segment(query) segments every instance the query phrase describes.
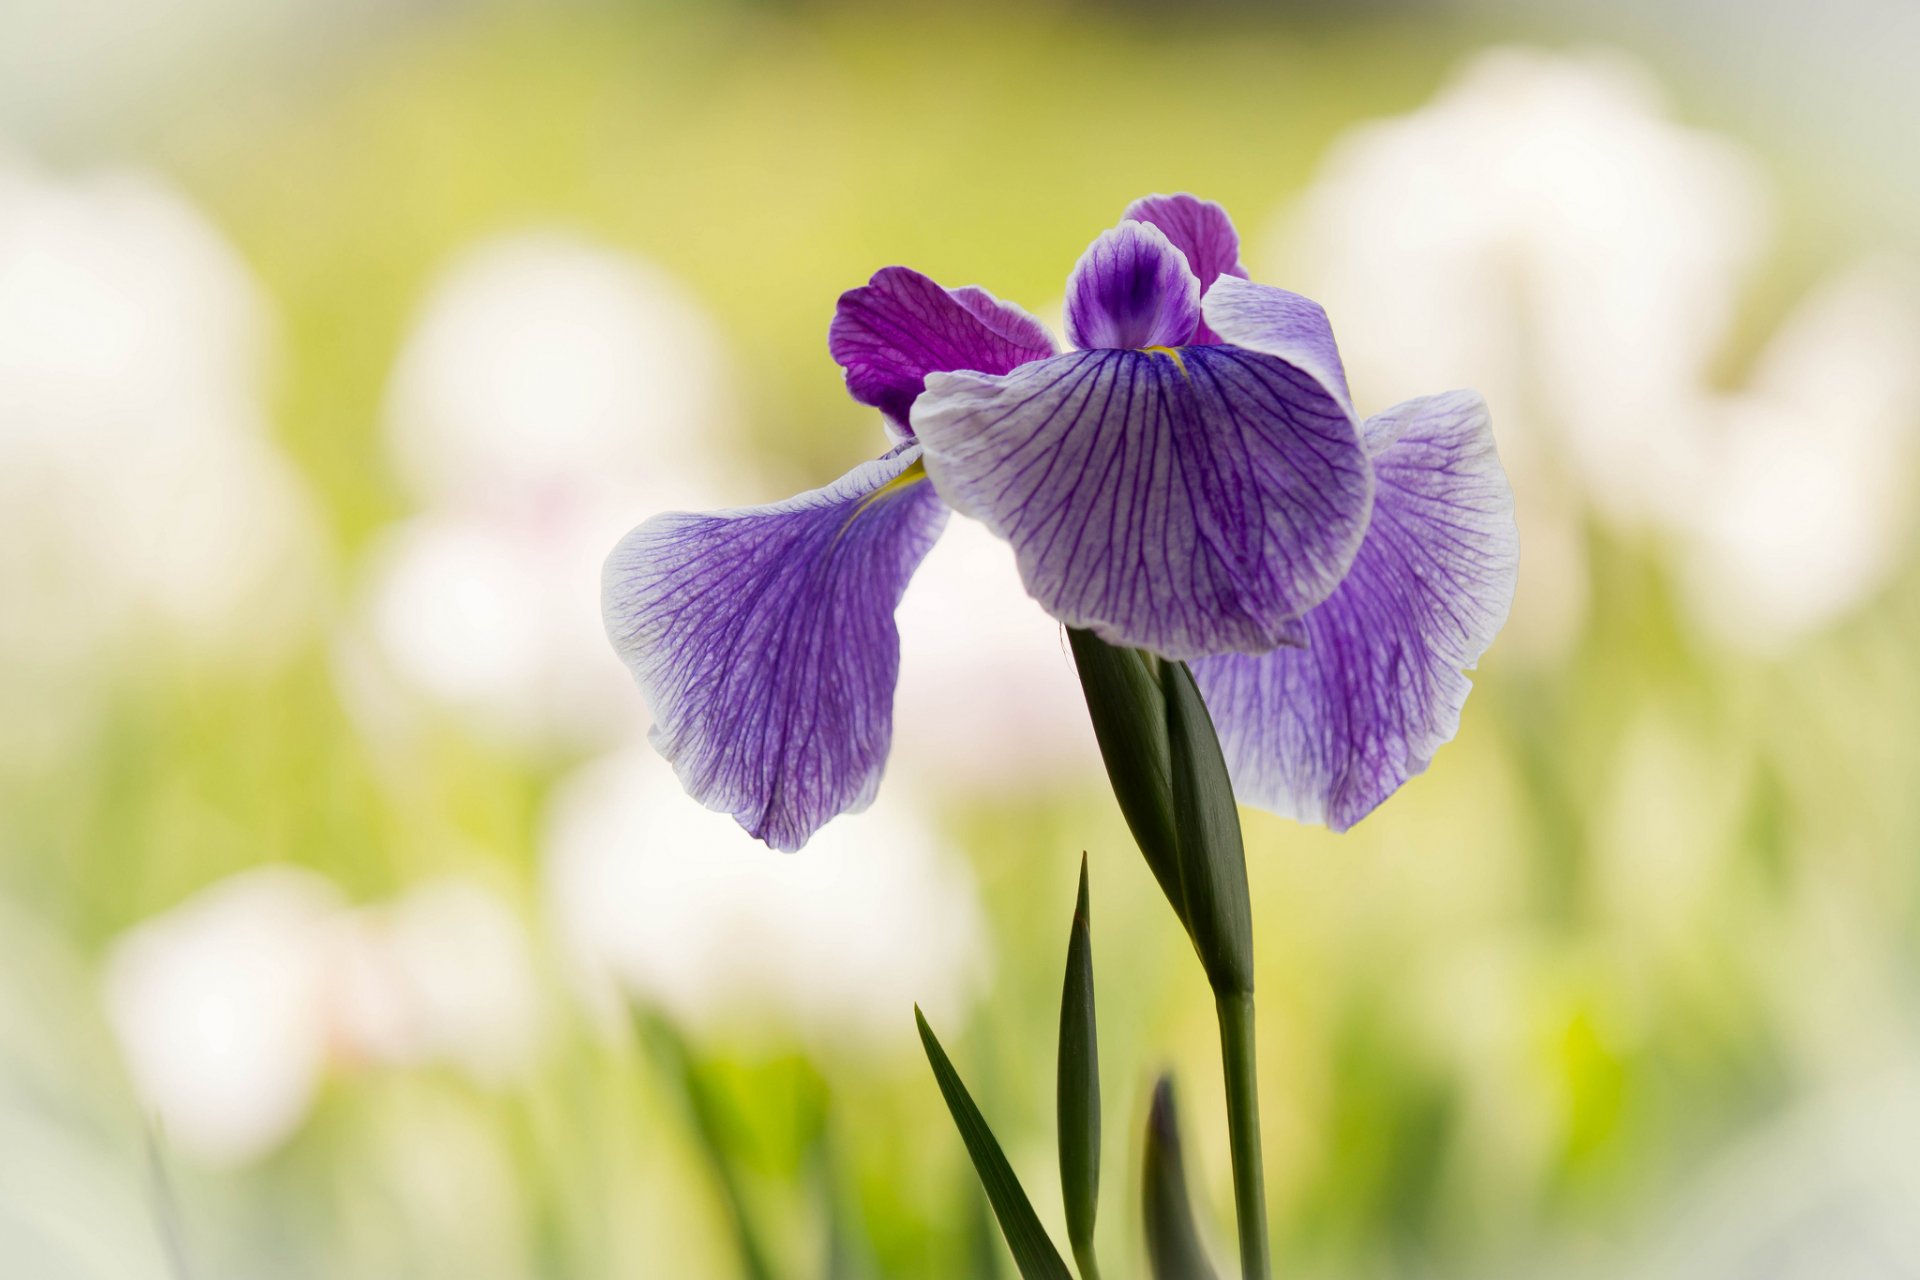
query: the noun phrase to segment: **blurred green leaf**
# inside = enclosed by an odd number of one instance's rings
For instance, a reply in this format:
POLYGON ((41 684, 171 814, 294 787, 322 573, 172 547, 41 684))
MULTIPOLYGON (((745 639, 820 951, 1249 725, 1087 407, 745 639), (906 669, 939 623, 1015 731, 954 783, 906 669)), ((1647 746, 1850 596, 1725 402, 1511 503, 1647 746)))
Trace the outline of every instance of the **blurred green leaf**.
POLYGON ((735 1159, 737 1143, 730 1135, 723 1108, 678 1029, 662 1016, 643 1012, 636 1015, 636 1026, 651 1058, 677 1086, 695 1134, 725 1202, 746 1280, 774 1280, 775 1274, 746 1197, 735 1159))
POLYGON ((154 1214, 170 1271, 174 1280, 193 1280, 196 1274, 185 1241, 185 1230, 176 1190, 164 1149, 161 1135, 150 1120, 145 1129, 146 1148, 154 1214))
POLYGON ((1087 859, 1083 852, 1076 909, 1071 927, 1060 1018, 1057 1091, 1059 1160, 1070 1244, 1083 1280, 1096 1280, 1099 1274, 1093 1244, 1100 1172, 1101 1118, 1096 1019, 1090 936, 1090 902, 1087 859))
POLYGON ((1150 1271, 1155 1280, 1215 1280, 1215 1273, 1199 1240, 1188 1193, 1171 1076, 1163 1075, 1156 1084, 1148 1123, 1143 1170, 1143 1212, 1150 1271))
POLYGON ((1171 763, 1175 844, 1187 926, 1216 996, 1248 994, 1253 990, 1252 927, 1241 826, 1224 757, 1211 718, 1189 670, 1183 663, 1164 663, 1161 671, 1171 763))
POLYGON ((819 1273, 827 1280, 863 1280, 877 1273, 858 1204, 849 1195, 837 1137, 831 1126, 823 1126, 809 1153, 808 1170, 819 1212, 826 1227, 823 1265, 819 1273))
POLYGON ((942 1095, 967 1148, 1023 1280, 1073 1280, 1069 1272, 1034 1211, 997 1142, 919 1008, 914 1010, 919 1033, 942 1095))
POLYGON ((1068 637, 1094 729, 1116 801, 1148 865, 1184 923, 1185 916, 1175 841, 1172 769, 1163 692, 1156 669, 1159 660, 1135 650, 1108 645, 1089 631, 1069 628, 1068 637))

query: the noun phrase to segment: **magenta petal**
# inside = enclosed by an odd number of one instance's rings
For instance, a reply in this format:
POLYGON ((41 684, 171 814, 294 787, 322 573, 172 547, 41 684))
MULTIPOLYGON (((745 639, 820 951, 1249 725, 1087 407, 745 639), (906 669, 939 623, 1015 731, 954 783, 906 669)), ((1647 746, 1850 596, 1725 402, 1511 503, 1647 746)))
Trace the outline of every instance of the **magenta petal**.
POLYGON ((1466 675, 1504 623, 1514 591, 1518 554, 1511 490, 1496 452, 1484 401, 1473 392, 1457 392, 1409 401, 1368 421, 1365 436, 1377 476, 1373 516, 1358 555, 1336 593, 1305 616, 1308 646, 1255 656, 1213 656, 1193 667, 1218 728, 1240 799, 1283 815, 1344 831, 1429 764, 1435 751, 1454 736, 1471 683, 1466 675))
POLYGON ((1184 256, 1160 230, 1146 223, 1126 221, 1099 236, 1080 258, 1069 278, 1066 301, 1066 327, 1069 340, 1083 350, 1114 348, 1133 349, 1186 344, 1199 320, 1199 285, 1184 256))
POLYGON ((653 517, 622 540, 604 567, 603 606, 609 636, 644 694, 655 718, 652 739, 696 800, 733 815, 749 832, 779 850, 795 850, 834 815, 865 808, 875 796, 890 746, 899 645, 893 614, 908 581, 944 525, 948 509, 910 467, 920 458, 918 446, 908 446, 860 467, 830 485, 769 506, 653 517))
MULTIPOLYGON (((1187 259, 1189 267, 1198 280, 1203 299, 1221 275, 1244 278, 1249 274, 1239 260, 1240 237, 1222 205, 1182 193, 1173 195, 1153 195, 1137 200, 1126 209, 1123 219, 1152 224, 1164 233, 1187 259)), ((1196 343, 1209 343, 1219 340, 1203 319, 1190 340, 1196 343)))
POLYGON ((896 429, 910 436, 910 409, 929 372, 963 370, 1000 374, 1055 353, 1053 338, 1033 316, 975 286, 948 290, 922 274, 903 267, 887 267, 876 273, 867 285, 847 291, 840 298, 829 331, 829 350, 843 368, 849 392, 856 401, 879 408, 896 429))

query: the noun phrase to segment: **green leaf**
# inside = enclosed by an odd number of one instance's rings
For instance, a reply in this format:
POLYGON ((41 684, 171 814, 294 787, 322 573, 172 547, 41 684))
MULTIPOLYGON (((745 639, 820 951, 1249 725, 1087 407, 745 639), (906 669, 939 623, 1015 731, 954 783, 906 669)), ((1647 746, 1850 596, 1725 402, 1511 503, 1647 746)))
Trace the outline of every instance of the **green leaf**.
POLYGON ((922 1042, 941 1092, 965 1144, 1023 1280, 1073 1280, 1069 1271, 1046 1233, 997 1142, 917 1005, 914 1013, 922 1042))
POLYGON ((1093 1240, 1097 1207, 1101 1148, 1101 1117, 1096 1024, 1090 935, 1090 906, 1087 858, 1083 851, 1077 905, 1070 932, 1060 1019, 1057 1090, 1059 1161, 1069 1240, 1083 1280, 1099 1280, 1093 1240))
POLYGON ((175 1280, 194 1280, 196 1272, 191 1262, 185 1240, 184 1220, 164 1149, 163 1140, 156 1121, 149 1121, 145 1130, 147 1157, 154 1211, 170 1272, 175 1280))
POLYGON ((1183 663, 1165 663, 1161 670, 1171 762, 1175 845, 1187 926, 1213 989, 1218 996, 1246 994, 1253 990, 1252 921, 1240 822, 1224 757, 1212 721, 1189 670, 1183 663))
POLYGON ((733 1230, 743 1273, 750 1280, 771 1280, 776 1274, 764 1246, 736 1165, 724 1108, 679 1031, 664 1017, 638 1012, 634 1022, 649 1055, 676 1086, 695 1135, 721 1193, 733 1230))
POLYGON ((1171 1076, 1162 1076, 1155 1087, 1148 1123, 1143 1176, 1143 1211, 1150 1271, 1155 1280, 1216 1280, 1216 1275, 1202 1247, 1192 1213, 1188 1192, 1171 1076))
POLYGON ((1068 636, 1097 740, 1114 794, 1136 843, 1177 914, 1185 920, 1174 831, 1172 766, 1167 733, 1167 718, 1156 659, 1135 650, 1108 645, 1089 631, 1069 628, 1068 636))

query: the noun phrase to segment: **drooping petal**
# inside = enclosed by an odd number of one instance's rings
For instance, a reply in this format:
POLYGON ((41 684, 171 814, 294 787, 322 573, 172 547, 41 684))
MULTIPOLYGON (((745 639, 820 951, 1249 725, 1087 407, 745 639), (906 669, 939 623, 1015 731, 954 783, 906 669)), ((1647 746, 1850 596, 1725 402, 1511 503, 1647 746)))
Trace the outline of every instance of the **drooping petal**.
POLYGON ((922 274, 903 267, 887 267, 876 273, 868 284, 848 291, 840 297, 829 331, 829 350, 844 369, 848 390, 856 401, 879 408, 896 430, 911 435, 909 410, 929 372, 959 370, 1003 374, 1026 362, 1055 354, 1053 338, 1033 316, 974 285, 949 291, 922 274))
POLYGON ((1306 615, 1308 646, 1256 656, 1206 658, 1192 667, 1217 723, 1239 798, 1281 814, 1345 831, 1428 765, 1435 751, 1454 736, 1471 681, 1465 677, 1506 619, 1515 586, 1518 554, 1511 489, 1497 455, 1484 401, 1474 392, 1456 392, 1409 401, 1368 421, 1365 434, 1377 481, 1372 520, 1358 556, 1335 595, 1306 615))
POLYGON ((1183 255, 1160 229, 1143 222, 1125 221, 1098 236, 1078 261, 1069 278, 1066 301, 1066 327, 1068 339, 1080 349, 1170 347, 1186 343, 1199 321, 1199 284, 1183 255))
POLYGON ((1174 658, 1265 650, 1299 639, 1298 616, 1328 596, 1346 571, 1366 526, 1373 481, 1355 423, 1316 380, 1278 360, 1220 345, 1167 353, 1102 350, 1062 355, 997 378, 955 373, 932 376, 913 414, 929 472, 943 497, 1012 543, 1026 589, 1059 621, 1093 630, 1110 643, 1140 647, 1174 658))
POLYGON ((1350 414, 1353 408, 1343 365, 1325 310, 1309 298, 1278 288, 1229 277, 1218 280, 1203 302, 1204 318, 1222 342, 1283 359, 1317 380, 1350 414))
POLYGON ((609 635, 645 695, 655 720, 651 741, 673 765, 690 794, 711 808, 731 813, 750 833, 779 850, 797 850, 826 820, 872 802, 888 753, 900 646, 892 615, 908 581, 943 526, 948 512, 914 467, 920 449, 909 444, 827 486, 766 507, 654 517, 625 537, 605 564, 602 601, 609 635))
MULTIPOLYGON (((1151 195, 1131 203, 1122 218, 1151 224, 1159 228, 1187 259, 1190 268, 1198 280, 1203 298, 1222 275, 1246 279, 1247 272, 1239 260, 1239 236, 1226 210, 1217 203, 1183 193, 1172 195, 1151 195)), ((1219 341, 1213 330, 1203 319, 1188 341, 1205 344, 1219 341)))

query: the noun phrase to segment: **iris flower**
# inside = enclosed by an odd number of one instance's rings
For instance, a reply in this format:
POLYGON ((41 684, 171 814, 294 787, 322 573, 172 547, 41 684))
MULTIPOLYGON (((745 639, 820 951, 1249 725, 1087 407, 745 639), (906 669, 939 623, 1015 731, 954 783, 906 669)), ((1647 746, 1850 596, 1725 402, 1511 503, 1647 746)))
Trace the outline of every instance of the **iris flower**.
POLYGON ((1179 194, 1140 199, 1082 255, 1067 284, 1065 353, 1032 315, 976 287, 949 289, 906 267, 888 267, 841 297, 828 337, 853 399, 881 410, 894 446, 827 486, 769 506, 654 517, 626 536, 607 561, 603 586, 608 633, 651 705, 654 742, 692 795, 777 849, 796 850, 827 820, 873 801, 888 754, 900 646, 892 615, 912 574, 955 509, 1011 543, 1026 591, 1060 623, 1191 665, 1216 721, 1240 798, 1288 816, 1345 830, 1421 769, 1456 730, 1472 666, 1506 617, 1517 566, 1511 495, 1480 397, 1463 391, 1411 400, 1364 422, 1355 413, 1326 314, 1306 297, 1247 281, 1232 222, 1218 205, 1179 194))

